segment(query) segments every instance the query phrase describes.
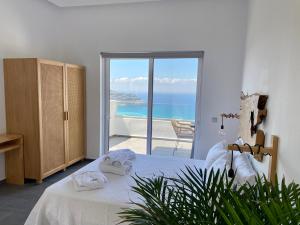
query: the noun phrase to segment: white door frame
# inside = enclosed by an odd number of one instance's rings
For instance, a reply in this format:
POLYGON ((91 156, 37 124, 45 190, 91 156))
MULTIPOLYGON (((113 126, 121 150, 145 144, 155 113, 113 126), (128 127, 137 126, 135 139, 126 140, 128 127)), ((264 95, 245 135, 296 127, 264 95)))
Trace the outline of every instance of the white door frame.
POLYGON ((101 70, 100 85, 101 89, 100 94, 100 156, 109 151, 109 130, 110 108, 109 98, 110 96, 110 59, 128 59, 132 58, 139 59, 149 59, 148 89, 148 105, 147 128, 147 154, 151 154, 152 146, 152 120, 153 98, 153 77, 154 59, 171 58, 198 58, 197 90, 196 98, 195 123, 195 133, 191 158, 194 158, 195 152, 198 152, 200 149, 200 141, 201 137, 200 132, 201 105, 203 72, 203 65, 204 51, 178 51, 174 52, 147 52, 125 53, 114 53, 102 52, 100 55, 100 72, 101 70))
POLYGON ((146 140, 147 138, 146 144, 147 142, 147 147, 146 149, 147 155, 151 155, 152 145, 152 141, 148 141, 151 140, 152 140, 152 128, 153 122, 152 124, 153 110, 153 85, 154 67, 154 58, 152 57, 150 58, 149 59, 149 63, 148 82, 148 105, 147 110, 148 108, 147 121, 147 135, 146 140))

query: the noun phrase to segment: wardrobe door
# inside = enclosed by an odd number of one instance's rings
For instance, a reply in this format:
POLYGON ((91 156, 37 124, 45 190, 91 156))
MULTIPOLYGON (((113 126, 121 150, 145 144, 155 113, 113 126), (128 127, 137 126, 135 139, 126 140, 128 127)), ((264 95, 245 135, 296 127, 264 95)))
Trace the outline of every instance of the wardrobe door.
POLYGON ((56 62, 41 60, 39 64, 39 78, 40 112, 40 118, 41 156, 41 161, 42 177, 45 177, 65 167, 65 152, 64 129, 64 64, 56 62))
POLYGON ((68 140, 68 159, 69 165, 85 157, 85 139, 86 135, 85 122, 85 72, 84 67, 79 66, 75 65, 66 64, 66 77, 67 89, 66 89, 68 117, 67 142, 68 140))

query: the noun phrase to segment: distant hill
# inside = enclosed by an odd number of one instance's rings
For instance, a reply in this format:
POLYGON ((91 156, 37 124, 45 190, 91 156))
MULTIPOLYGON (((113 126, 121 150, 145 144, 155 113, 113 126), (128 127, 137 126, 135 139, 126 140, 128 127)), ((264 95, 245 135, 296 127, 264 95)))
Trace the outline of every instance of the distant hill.
POLYGON ((120 102, 124 104, 143 104, 144 102, 144 101, 135 95, 130 93, 122 93, 117 91, 111 90, 110 93, 110 100, 116 101, 120 102))

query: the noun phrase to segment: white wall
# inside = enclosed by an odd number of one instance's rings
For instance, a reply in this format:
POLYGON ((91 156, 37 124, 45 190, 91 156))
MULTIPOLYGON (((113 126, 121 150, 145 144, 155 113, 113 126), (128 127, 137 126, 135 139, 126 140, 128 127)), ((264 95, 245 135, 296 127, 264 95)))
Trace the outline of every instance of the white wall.
POLYGON ((243 90, 250 93, 259 92, 263 92, 269 94, 268 109, 269 113, 267 121, 265 125, 266 132, 269 138, 268 143, 272 134, 278 135, 280 139, 279 152, 278 172, 281 178, 284 174, 290 180, 294 179, 300 183, 299 163, 300 155, 299 147, 300 127, 299 113, 300 109, 299 101, 300 91, 300 65, 299 61, 300 57, 300 0, 252 0, 250 5, 245 64, 243 84, 243 90))
MULTIPOLYGON (((87 66, 87 128, 88 157, 98 157, 99 148, 100 111, 99 74, 99 53, 103 51, 119 52, 148 51, 205 50, 203 87, 202 94, 201 117, 202 127, 201 152, 197 157, 204 158, 209 147, 218 141, 218 131, 220 124, 211 123, 211 116, 217 116, 222 112, 239 112, 239 100, 242 78, 244 50, 246 32, 247 10, 247 0, 202 0, 200 1, 170 1, 141 4, 120 5, 100 7, 71 8, 63 10, 62 24, 65 24, 64 43, 65 57, 67 61, 83 64, 87 66)), ((228 137, 236 136, 238 120, 233 122, 226 122, 228 137)))
MULTIPOLYGON (((38 56, 82 64, 87 67, 87 129, 88 157, 93 158, 99 156, 100 110, 100 98, 99 53, 103 51, 119 52, 124 51, 154 51, 205 50, 203 86, 201 109, 201 136, 201 152, 197 157, 204 158, 209 147, 219 139, 218 134, 219 124, 211 124, 211 117, 217 116, 222 112, 239 112, 239 95, 242 79, 243 63, 247 18, 248 0, 213 0, 169 1, 135 4, 94 7, 66 8, 57 8, 43 1, 37 0, 29 0, 25 1, 17 0, 0 0, 0 57, 19 57, 38 56)), ((0 131, 5 131, 5 118, 4 113, 2 63, 0 63, 0 131)), ((237 132, 237 121, 226 122, 228 137, 232 138, 237 132)), ((0 162, 2 176, 3 178, 3 162, 0 162)))
MULTIPOLYGON (((57 18, 59 11, 58 9, 45 1, 35 0, 29 0, 25 1, 19 0, 0 0, 0 133, 6 132, 5 119, 4 85, 3 82, 3 65, 2 58, 7 57, 39 57, 59 59, 61 58, 60 49, 57 36, 59 29, 57 25, 57 18)), ((4 168, 4 159, 3 155, 0 155, 0 181, 4 178, 5 173, 4 168)))

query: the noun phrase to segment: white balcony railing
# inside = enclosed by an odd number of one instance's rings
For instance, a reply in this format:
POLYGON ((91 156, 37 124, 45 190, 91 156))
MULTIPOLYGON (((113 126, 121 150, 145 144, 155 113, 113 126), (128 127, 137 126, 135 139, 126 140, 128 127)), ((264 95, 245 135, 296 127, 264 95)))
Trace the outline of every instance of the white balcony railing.
MULTIPOLYGON (((117 107, 118 101, 110 101, 110 136, 116 136, 139 137, 147 137, 147 119, 142 117, 138 117, 124 116, 117 115, 117 107)), ((171 119, 153 119, 152 132, 153 138, 160 139, 172 140, 176 140, 180 139, 183 141, 192 142, 192 138, 179 138, 174 129, 172 124, 171 119)))

